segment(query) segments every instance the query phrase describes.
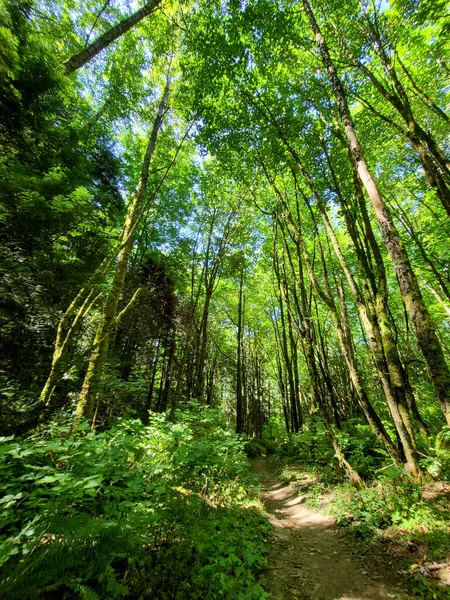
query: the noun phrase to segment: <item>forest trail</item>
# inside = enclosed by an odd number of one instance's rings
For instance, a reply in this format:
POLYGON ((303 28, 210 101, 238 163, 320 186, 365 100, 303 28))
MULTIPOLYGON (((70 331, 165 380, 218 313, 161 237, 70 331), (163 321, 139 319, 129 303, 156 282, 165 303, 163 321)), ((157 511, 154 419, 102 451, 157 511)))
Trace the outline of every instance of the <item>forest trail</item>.
POLYGON ((282 483, 276 474, 271 471, 266 459, 261 457, 252 461, 252 470, 261 477, 261 498, 273 529, 274 545, 268 556, 268 565, 262 576, 264 587, 271 595, 271 600, 297 599, 302 600, 378 600, 394 598, 401 600, 410 598, 401 591, 391 573, 383 569, 377 569, 379 562, 369 555, 355 556, 348 545, 340 538, 333 518, 325 514, 323 510, 314 510, 304 505, 305 495, 301 489, 296 491, 289 485, 282 483))

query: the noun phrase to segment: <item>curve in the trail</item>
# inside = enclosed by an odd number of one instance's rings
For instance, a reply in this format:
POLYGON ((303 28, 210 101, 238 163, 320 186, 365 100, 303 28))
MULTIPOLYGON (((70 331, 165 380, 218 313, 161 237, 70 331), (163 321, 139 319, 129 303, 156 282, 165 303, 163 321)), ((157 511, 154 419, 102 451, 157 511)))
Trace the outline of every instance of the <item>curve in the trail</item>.
POLYGON ((273 529, 274 545, 269 554, 267 567, 262 576, 262 581, 272 600, 385 600, 394 598, 404 600, 408 598, 392 580, 384 574, 374 571, 370 556, 355 557, 345 543, 340 539, 333 518, 322 511, 309 508, 304 504, 304 495, 296 491, 292 487, 281 482, 277 475, 270 471, 265 458, 258 458, 253 463, 253 471, 261 477, 262 501, 273 529))

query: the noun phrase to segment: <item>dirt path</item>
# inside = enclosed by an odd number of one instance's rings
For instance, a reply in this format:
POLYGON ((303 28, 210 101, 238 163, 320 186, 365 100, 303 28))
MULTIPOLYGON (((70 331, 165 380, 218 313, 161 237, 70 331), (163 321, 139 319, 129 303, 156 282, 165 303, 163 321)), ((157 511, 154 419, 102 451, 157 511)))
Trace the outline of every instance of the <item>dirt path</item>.
POLYGON ((397 586, 390 573, 377 572, 370 556, 359 557, 354 555, 351 548, 340 539, 334 520, 323 512, 310 509, 304 503, 305 496, 300 492, 281 482, 277 476, 269 470, 266 459, 261 457, 253 461, 253 471, 261 476, 262 492, 262 500, 273 528, 275 544, 268 557, 268 566, 262 577, 265 588, 271 595, 272 600, 296 599, 305 600, 378 600, 394 598, 405 600, 411 597, 405 595, 397 586))

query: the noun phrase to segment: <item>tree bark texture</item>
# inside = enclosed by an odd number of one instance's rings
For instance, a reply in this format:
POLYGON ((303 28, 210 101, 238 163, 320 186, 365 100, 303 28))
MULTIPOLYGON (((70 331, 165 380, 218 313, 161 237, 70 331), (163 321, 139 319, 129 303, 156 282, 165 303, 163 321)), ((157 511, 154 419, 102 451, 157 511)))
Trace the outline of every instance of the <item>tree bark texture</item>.
POLYGON ((128 17, 124 19, 109 29, 81 51, 71 56, 64 64, 66 75, 69 75, 82 67, 103 50, 121 36, 146 17, 157 9, 162 0, 152 0, 146 3, 143 7, 128 17))
POLYGON ((102 313, 100 323, 97 329, 89 362, 76 410, 75 421, 75 429, 81 416, 91 419, 93 415, 109 345, 109 336, 115 324, 117 309, 123 288, 129 259, 133 245, 134 233, 142 217, 142 213, 145 206, 150 164, 155 148, 158 134, 166 111, 170 82, 168 78, 153 126, 145 154, 137 191, 130 206, 126 217, 121 240, 121 246, 111 284, 102 313))
POLYGON ((450 424, 450 371, 445 359, 440 342, 436 334, 435 327, 427 310, 408 256, 387 206, 383 199, 364 158, 362 148, 356 133, 343 86, 338 75, 327 45, 318 25, 308 0, 302 0, 305 11, 316 39, 322 60, 333 88, 338 107, 340 117, 344 127, 358 175, 365 189, 375 211, 385 245, 394 265, 402 298, 413 324, 418 344, 426 360, 430 377, 448 424, 450 424))

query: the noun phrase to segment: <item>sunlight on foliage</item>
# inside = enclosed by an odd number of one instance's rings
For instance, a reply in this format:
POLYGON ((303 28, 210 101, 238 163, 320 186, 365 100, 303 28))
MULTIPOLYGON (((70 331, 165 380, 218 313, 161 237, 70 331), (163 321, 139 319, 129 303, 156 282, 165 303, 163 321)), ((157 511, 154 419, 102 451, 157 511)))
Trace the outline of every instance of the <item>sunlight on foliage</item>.
POLYGON ((242 450, 243 444, 226 427, 219 412, 197 409, 179 415, 175 424, 162 416, 154 415, 148 428, 137 421, 121 420, 105 432, 93 431, 83 422, 80 437, 72 438, 66 425, 51 423, 26 440, 3 438, 1 446, 1 472, 5 493, 2 499, 1 573, 3 598, 45 598, 56 591, 61 596, 69 590, 83 598, 149 597, 154 598, 265 598, 264 592, 255 579, 254 570, 264 564, 263 552, 267 526, 258 508, 255 494, 247 479, 248 462, 242 450))

